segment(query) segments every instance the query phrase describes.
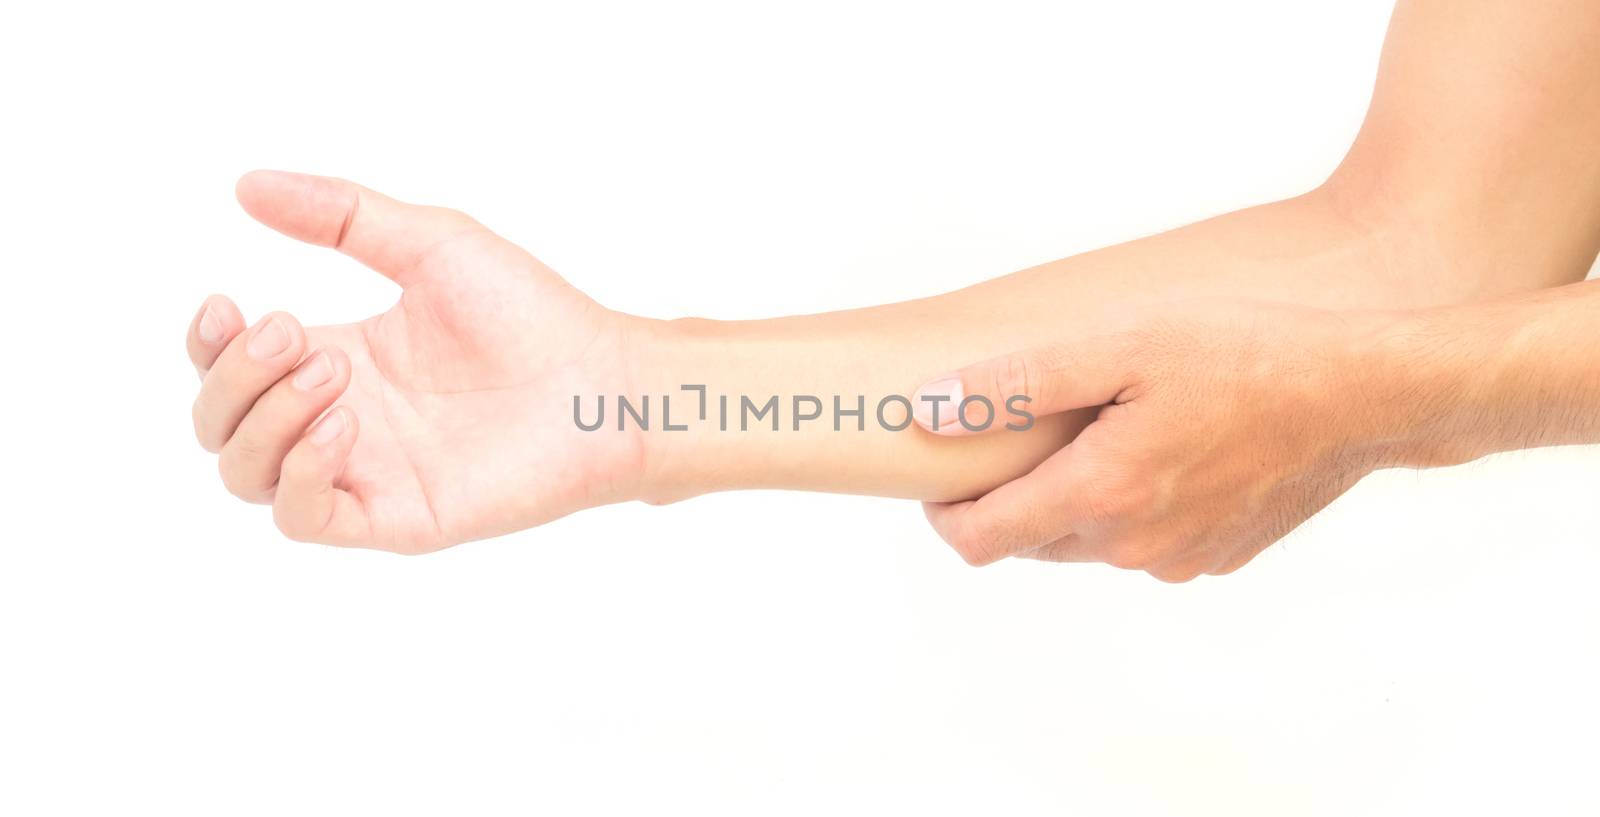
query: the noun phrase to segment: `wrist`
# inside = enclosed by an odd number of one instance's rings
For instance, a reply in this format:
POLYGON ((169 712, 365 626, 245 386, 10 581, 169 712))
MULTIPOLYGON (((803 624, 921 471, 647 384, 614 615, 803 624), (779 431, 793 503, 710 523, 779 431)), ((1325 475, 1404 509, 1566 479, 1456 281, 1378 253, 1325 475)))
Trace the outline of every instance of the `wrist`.
POLYGON ((1416 310, 1371 314, 1356 344, 1354 396, 1361 401, 1363 436, 1376 468, 1430 468, 1462 464, 1496 450, 1480 431, 1465 427, 1461 418, 1481 415, 1496 378, 1490 355, 1484 353, 1484 345, 1454 330, 1453 310, 1416 310))
MULTIPOLYGON (((630 414, 625 424, 635 456, 631 498, 652 504, 669 504, 717 489, 708 477, 724 469, 714 460, 714 447, 704 445, 705 422, 717 423, 715 383, 707 383, 709 365, 715 369, 723 322, 693 318, 670 320, 631 318, 628 367, 624 393, 635 407, 648 405, 648 427, 642 427, 630 414)), ((614 400, 609 404, 606 431, 617 434, 622 424, 619 406, 614 400)))
MULTIPOLYGON (((599 401, 603 408, 603 424, 592 433, 622 435, 630 452, 628 473, 623 481, 629 488, 623 500, 663 504, 671 500, 664 496, 662 481, 666 470, 662 463, 671 453, 653 426, 647 428, 631 421, 622 422, 621 398, 625 398, 632 406, 642 406, 646 395, 654 405, 661 398, 664 371, 677 356, 671 351, 677 340, 670 321, 628 315, 624 318, 625 354, 622 367, 622 380, 616 393, 601 395, 599 401)), ((652 405, 650 419, 656 421, 660 406, 652 405)))

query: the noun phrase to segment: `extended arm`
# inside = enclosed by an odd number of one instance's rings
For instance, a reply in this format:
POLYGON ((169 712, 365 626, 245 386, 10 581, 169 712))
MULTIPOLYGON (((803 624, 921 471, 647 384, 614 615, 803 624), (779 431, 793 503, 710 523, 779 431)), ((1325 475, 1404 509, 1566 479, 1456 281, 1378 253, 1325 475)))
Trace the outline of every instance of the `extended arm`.
POLYGON ((1348 158, 1324 185, 1302 196, 1044 265, 938 297, 864 310, 749 322, 653 321, 607 312, 536 260, 459 213, 404 204, 340 180, 271 173, 250 174, 239 183, 239 200, 254 217, 295 238, 339 249, 393 279, 404 291, 395 308, 354 325, 306 328, 279 312, 248 328, 238 309, 220 295, 207 300, 188 327, 188 355, 204 379, 193 413, 200 442, 219 455, 224 484, 242 499, 272 504, 279 527, 295 538, 416 552, 536 525, 581 508, 631 499, 668 501, 724 488, 782 487, 945 500, 972 498, 1031 471, 1079 433, 1090 412, 1041 417, 1032 430, 959 441, 867 423, 864 430, 833 432, 831 399, 913 397, 920 382, 966 363, 1046 342, 1068 329, 1159 302, 1227 294, 1331 307, 1428 307, 1581 279, 1600 242, 1600 166, 1591 160, 1600 117, 1600 56, 1588 45, 1600 38, 1600 12, 1581 0, 1458 3, 1408 0, 1397 10, 1371 114, 1348 158), (739 398, 780 397, 781 423, 725 432, 711 418, 668 432, 659 411, 651 431, 582 431, 574 421, 572 399, 678 394, 674 423, 686 421, 684 384, 739 398), (793 430, 792 398, 802 394, 825 400, 824 417, 793 430))

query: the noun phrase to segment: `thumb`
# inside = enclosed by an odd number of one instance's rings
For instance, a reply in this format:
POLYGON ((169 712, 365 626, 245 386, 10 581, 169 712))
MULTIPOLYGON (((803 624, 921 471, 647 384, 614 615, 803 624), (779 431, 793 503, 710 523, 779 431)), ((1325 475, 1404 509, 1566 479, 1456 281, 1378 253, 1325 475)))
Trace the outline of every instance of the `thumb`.
POLYGON ((944 436, 959 436, 1002 428, 1021 430, 1031 427, 1036 417, 1111 403, 1131 383, 1126 342, 1121 335, 1102 335, 1037 347, 979 363, 929 381, 916 391, 912 399, 914 420, 925 429, 944 436))
POLYGON ((260 169, 240 177, 235 193, 243 209, 259 222, 300 241, 337 249, 404 286, 417 275, 420 264, 427 252, 447 240, 479 227, 471 218, 453 210, 407 204, 343 179, 260 169))

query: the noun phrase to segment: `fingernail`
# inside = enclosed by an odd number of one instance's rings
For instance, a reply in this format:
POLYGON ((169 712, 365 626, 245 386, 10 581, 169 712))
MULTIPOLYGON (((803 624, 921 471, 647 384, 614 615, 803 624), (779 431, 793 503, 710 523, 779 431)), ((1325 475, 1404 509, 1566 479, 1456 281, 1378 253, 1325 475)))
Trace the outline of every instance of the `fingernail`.
POLYGON ((204 344, 213 345, 221 341, 223 334, 221 323, 209 305, 204 309, 197 328, 198 337, 204 344))
POLYGON ((319 350, 300 366, 293 377, 292 382, 297 389, 304 391, 310 391, 328 382, 334 375, 334 369, 326 353, 319 350))
POLYGON ((346 427, 343 409, 336 408, 324 417, 313 429, 310 435, 311 442, 318 444, 326 444, 338 438, 344 431, 346 427))
POLYGON ((289 346, 289 336, 277 317, 271 317, 257 327, 247 345, 247 351, 251 357, 261 360, 269 359, 284 351, 289 346))
POLYGON ((918 389, 913 398, 913 417, 921 425, 933 431, 946 431, 956 424, 958 407, 964 396, 961 379, 957 376, 947 376, 929 382, 918 389))

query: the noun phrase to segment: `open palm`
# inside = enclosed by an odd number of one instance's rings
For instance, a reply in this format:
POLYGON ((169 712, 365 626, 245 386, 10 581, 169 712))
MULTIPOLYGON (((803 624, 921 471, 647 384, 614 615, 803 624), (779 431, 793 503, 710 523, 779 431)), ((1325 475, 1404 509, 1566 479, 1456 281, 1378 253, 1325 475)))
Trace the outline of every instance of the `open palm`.
POLYGON ((628 348, 635 320, 602 308, 526 252, 456 211, 405 204, 341 180, 259 170, 240 179, 239 202, 256 219, 296 239, 336 248, 401 284, 403 295, 392 309, 358 323, 302 329, 289 315, 274 312, 249 329, 232 303, 217 295, 208 300, 189 328, 188 349, 204 380, 194 410, 197 435, 207 448, 219 452, 223 481, 238 497, 272 504, 279 527, 292 538, 418 553, 538 524, 582 508, 627 498, 638 471, 638 439, 621 433, 583 433, 569 417, 572 396, 626 391, 628 348))

